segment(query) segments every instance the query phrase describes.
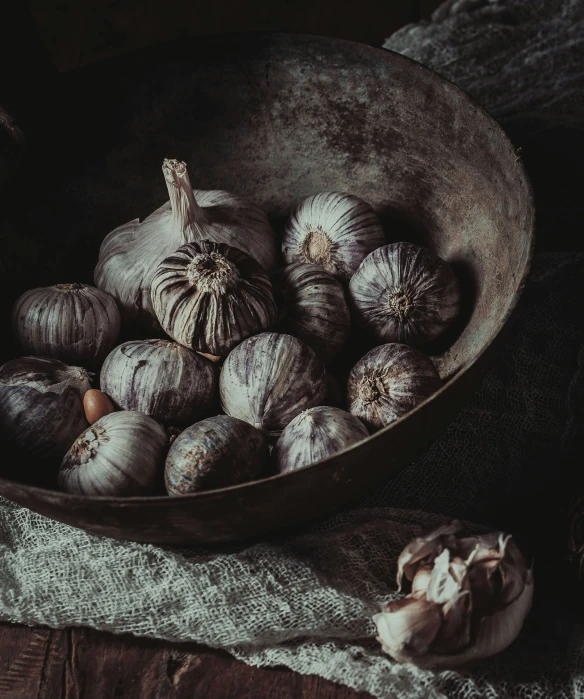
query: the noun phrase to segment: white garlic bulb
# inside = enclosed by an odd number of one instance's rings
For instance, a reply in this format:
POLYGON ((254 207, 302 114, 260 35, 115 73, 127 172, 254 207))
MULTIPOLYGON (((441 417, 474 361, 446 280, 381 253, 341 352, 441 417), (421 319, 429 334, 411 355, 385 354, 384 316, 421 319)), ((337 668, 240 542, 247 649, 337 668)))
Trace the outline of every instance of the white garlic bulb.
POLYGON ((398 584, 401 590, 404 576, 411 584, 412 592, 405 597, 389 602, 373 617, 383 651, 399 662, 426 668, 453 668, 499 653, 516 638, 530 609, 534 590, 533 575, 520 551, 508 535, 498 532, 477 536, 461 536, 462 524, 456 521, 440 527, 424 536, 416 538, 405 547, 398 560, 398 584))
POLYGON ((349 280, 366 256, 385 242, 381 222, 370 205, 354 195, 336 192, 328 192, 315 195, 306 199, 294 210, 286 224, 282 241, 283 256, 286 264, 301 262, 317 264, 334 276, 345 282, 349 280))
POLYGON ((379 248, 366 257, 350 281, 349 288, 358 318, 377 340, 383 342, 401 342, 415 346, 435 339, 449 327, 459 312, 461 294, 457 279, 449 265, 429 249, 410 243, 400 242, 379 248))
POLYGON ((96 285, 114 297, 118 303, 124 322, 139 321, 151 327, 158 328, 158 322, 151 303, 150 286, 157 267, 162 260, 184 244, 206 240, 234 246, 248 253, 269 273, 277 267, 278 255, 276 239, 265 213, 260 207, 239 196, 218 190, 192 190, 185 163, 166 159, 163 164, 163 171, 171 200, 155 211, 142 222, 136 219, 112 231, 103 241, 94 275, 96 285))
POLYGON ((159 321, 165 332, 182 345, 210 355, 224 356, 245 338, 269 328, 276 318, 276 306, 272 291, 272 286, 266 273, 254 259, 240 249, 225 244, 202 241, 184 245, 163 260, 158 267, 152 281, 151 291, 153 306, 159 321))
POLYGON ((53 357, 67 363, 78 364, 92 368, 97 367, 115 344, 120 330, 120 314, 114 299, 106 293, 89 285, 72 283, 32 289, 21 295, 13 306, 12 315, 12 324, 17 340, 25 352, 44 357, 53 357))
POLYGON ((369 433, 361 421, 349 413, 336 407, 324 406, 317 406, 301 412, 285 427, 273 450, 272 455, 277 471, 281 473, 293 471, 328 457, 368 437, 369 433))
POLYGON ((400 418, 438 390, 443 385, 433 362, 421 352, 407 345, 396 343, 389 343, 372 349, 354 366, 349 375, 347 393, 348 408, 351 413, 363 421, 370 431, 375 431, 400 418))
POLYGON ((230 353, 222 367, 220 377, 220 394, 222 407, 227 414, 248 422, 272 436, 278 436, 288 423, 303 410, 327 402, 327 383, 325 367, 310 347, 298 339, 289 335, 274 333, 262 333, 246 339, 230 353))
POLYGON ((156 490, 162 478, 162 471, 168 443, 166 430, 150 417, 130 411, 118 411, 102 417, 78 437, 63 459, 58 476, 59 487, 67 492, 84 495, 117 496, 146 495, 156 490))
POLYGON ((278 309, 277 330, 297 337, 313 348, 318 356, 325 361, 333 357, 348 339, 350 328, 350 314, 341 283, 318 265, 305 263, 293 263, 276 272, 271 278, 278 309))
POLYGON ((212 362, 176 343, 161 339, 124 342, 109 354, 102 367, 100 377, 101 389, 118 407, 147 415, 164 425, 185 426, 192 424, 213 407, 216 398, 219 370, 212 362))
POLYGON ((10 443, 39 459, 63 456, 78 436, 88 426, 83 405, 83 396, 91 387, 87 372, 79 367, 69 366, 55 359, 32 357, 24 357, 7 362, 0 369, 0 434, 10 443))

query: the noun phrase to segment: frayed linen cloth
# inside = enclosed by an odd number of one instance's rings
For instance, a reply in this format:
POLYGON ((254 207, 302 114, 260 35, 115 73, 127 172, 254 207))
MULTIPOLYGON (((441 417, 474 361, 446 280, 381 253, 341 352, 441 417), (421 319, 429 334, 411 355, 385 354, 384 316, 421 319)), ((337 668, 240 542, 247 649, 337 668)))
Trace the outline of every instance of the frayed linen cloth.
MULTIPOLYGON (((505 652, 462 671, 427 671, 395 663, 382 653, 371 616, 396 595, 396 560, 410 539, 454 516, 465 521, 471 532, 511 523, 514 505, 559 475, 563 462, 582 438, 584 379, 584 328, 576 309, 584 307, 584 253, 537 254, 515 323, 501 355, 458 418, 422 457, 355 507, 312 524, 292 536, 277 535, 256 544, 225 546, 213 550, 181 549, 119 541, 86 533, 0 499, 0 619, 61 628, 73 625, 176 641, 194 641, 226 650, 253 666, 284 666, 303 674, 314 674, 382 699, 487 698, 563 699, 584 697, 584 627, 576 623, 561 597, 539 595, 536 557, 534 606, 517 640, 505 652)), ((526 118, 540 126, 575 123, 582 96, 584 9, 583 3, 528 0, 446 2, 429 21, 405 27, 387 40, 385 46, 423 62, 467 90, 504 125, 526 118)), ((525 528, 538 528, 545 514, 527 509, 525 528)))

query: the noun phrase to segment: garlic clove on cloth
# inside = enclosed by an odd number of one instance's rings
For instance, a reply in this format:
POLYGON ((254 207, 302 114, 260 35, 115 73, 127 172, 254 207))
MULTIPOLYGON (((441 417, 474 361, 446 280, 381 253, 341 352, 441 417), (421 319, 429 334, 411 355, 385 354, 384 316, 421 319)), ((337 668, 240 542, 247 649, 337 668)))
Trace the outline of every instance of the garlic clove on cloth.
POLYGON ((116 299, 124 322, 136 322, 158 330, 159 324, 151 302, 150 286, 157 267, 163 259, 185 244, 207 240, 236 247, 246 252, 258 262, 267 273, 278 267, 278 252, 276 238, 265 213, 259 206, 237 195, 220 190, 192 190, 185 163, 165 158, 162 167, 170 199, 142 222, 136 219, 117 228, 108 234, 102 243, 94 277, 96 286, 108 293, 116 299))
POLYGON ((290 216, 286 224, 282 240, 282 248, 285 263, 304 262, 318 265, 343 282, 348 282, 366 256, 385 243, 381 222, 370 205, 356 196, 342 192, 324 192, 307 198, 300 203, 290 216))
POLYGON ((412 582, 412 592, 405 597, 388 603, 373 618, 383 651, 399 662, 413 664, 423 668, 454 668, 474 660, 491 656, 506 648, 517 636, 530 609, 533 593, 533 576, 521 553, 510 537, 499 533, 473 537, 458 537, 463 526, 455 521, 438 528, 425 536, 416 538, 403 550, 398 562, 398 583, 400 587, 404 577, 412 582))

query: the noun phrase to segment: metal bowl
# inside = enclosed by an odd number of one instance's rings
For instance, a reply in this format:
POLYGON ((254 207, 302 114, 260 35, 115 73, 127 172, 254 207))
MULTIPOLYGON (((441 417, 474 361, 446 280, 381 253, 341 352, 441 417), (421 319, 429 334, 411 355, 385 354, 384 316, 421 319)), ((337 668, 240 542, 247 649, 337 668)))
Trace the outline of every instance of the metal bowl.
POLYGON ((291 208, 306 196, 326 190, 350 191, 370 202, 385 221, 388 241, 406 239, 425 243, 451 264, 462 283, 466 305, 457 326, 428 348, 445 381, 443 388, 407 415, 356 446, 302 470, 235 487, 179 497, 79 497, 0 478, 0 494, 39 513, 94 532, 131 540, 187 544, 230 541, 264 534, 276 528, 298 524, 346 505, 393 475, 433 441, 456 416, 490 364, 521 293, 529 268, 533 244, 534 211, 530 186, 514 148, 501 128, 461 90, 420 64, 392 52, 336 39, 284 34, 255 34, 199 39, 181 48, 171 45, 100 63, 61 77, 50 89, 51 103, 43 105, 42 120, 28 113, 23 128, 29 144, 18 172, 3 189, 11 205, 3 209, 6 309, 23 288, 67 281, 91 281, 100 242, 108 231, 132 218, 143 218, 168 199, 160 167, 164 156, 187 160, 194 188, 222 188, 250 197, 265 208, 277 230, 291 208))

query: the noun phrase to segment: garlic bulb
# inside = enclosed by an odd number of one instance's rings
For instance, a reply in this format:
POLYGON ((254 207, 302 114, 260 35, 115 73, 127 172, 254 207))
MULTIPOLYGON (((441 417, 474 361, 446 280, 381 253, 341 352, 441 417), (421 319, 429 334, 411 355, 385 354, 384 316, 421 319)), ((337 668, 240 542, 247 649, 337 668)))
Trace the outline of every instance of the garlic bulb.
POLYGON ((426 355, 410 346, 396 343, 389 343, 375 348, 366 354, 351 370, 348 381, 347 396, 349 411, 363 421, 366 426, 372 431, 379 429, 404 415, 435 392, 441 387, 441 380, 433 363, 426 355))
POLYGON ((279 312, 278 327, 280 331, 297 337, 313 348, 317 355, 325 362, 336 354, 348 338, 350 327, 350 315, 341 284, 320 266, 312 264, 293 263, 275 273, 271 279, 279 312))
POLYGON ((267 438, 258 430, 246 422, 226 415, 221 415, 206 419, 187 428, 174 440, 167 456, 165 467, 165 482, 168 495, 178 495, 240 484, 258 477, 268 460, 268 449, 267 438))
POLYGON ((23 357, 8 362, 0 368, 0 434, 10 442, 37 458, 62 457, 78 436, 88 426, 83 407, 83 396, 91 388, 87 372, 80 367, 68 366, 56 359, 33 357, 23 357))
POLYGON ((32 289, 20 296, 12 309, 12 326, 18 341, 25 352, 40 356, 57 358, 64 362, 79 364, 93 368, 98 366, 115 344, 120 330, 120 314, 113 298, 99 289, 83 284, 72 283, 32 289))
POLYGON ((58 476, 60 488, 67 492, 84 495, 117 496, 127 496, 148 494, 155 490, 161 473, 168 442, 165 430, 150 417, 129 411, 118 411, 102 417, 78 437, 63 459, 58 476))
POLYGON ((385 240, 381 223, 371 206, 366 202, 351 194, 335 192, 325 192, 305 199, 292 213, 285 227, 282 242, 283 255, 285 263, 302 262, 317 264, 334 276, 346 282, 351 278, 364 258, 371 252, 384 244, 385 240))
POLYGON ((292 419, 305 409, 325 403, 327 394, 326 368, 308 345, 290 335, 274 333, 263 333, 246 339, 230 353, 222 367, 220 377, 220 394, 222 407, 227 414, 245 421, 273 436, 277 436, 292 419))
POLYGON ((436 338, 452 323, 459 311, 461 294, 457 278, 447 263, 428 249, 409 243, 400 242, 379 248, 366 257, 350 281, 349 288, 358 318, 379 342, 401 342, 415 346, 436 338))
POLYGON ((404 577, 411 582, 412 592, 404 598, 390 602, 374 617, 383 651, 397 661, 425 668, 453 668, 481 658, 489 657, 503 650, 516 638, 530 609, 533 593, 533 577, 520 551, 508 535, 496 532, 481 536, 465 537, 457 536, 462 528, 460 522, 454 522, 413 540, 401 553, 398 563, 398 584, 400 588, 404 577))
POLYGON ((162 327, 168 335, 186 347, 212 355, 225 355, 244 339, 270 327, 276 318, 276 307, 269 278, 258 263, 242 250, 223 244, 206 241, 184 245, 162 261, 153 277, 151 291, 154 310, 162 327))
POLYGON ((111 398, 116 406, 146 415, 165 425, 189 425, 211 409, 216 398, 219 370, 213 363, 179 344, 161 339, 124 342, 110 353, 103 364, 100 379, 102 391, 111 398))
POLYGON ((276 239, 265 213, 261 208, 239 196, 222 191, 192 190, 185 163, 174 160, 164 160, 163 172, 171 200, 156 210, 141 223, 136 219, 112 231, 104 240, 100 249, 100 257, 94 275, 96 285, 113 296, 118 303, 124 322, 139 321, 153 328, 158 328, 158 322, 151 303, 150 287, 156 268, 162 260, 186 243, 199 242, 204 239, 237 247, 255 258, 266 271, 271 272, 278 266, 278 255, 276 239))
POLYGON ((343 410, 327 406, 317 406, 304 411, 295 417, 284 429, 274 448, 272 455, 277 471, 281 473, 293 471, 316 462, 334 454, 369 436, 367 430, 360 420, 343 410))

